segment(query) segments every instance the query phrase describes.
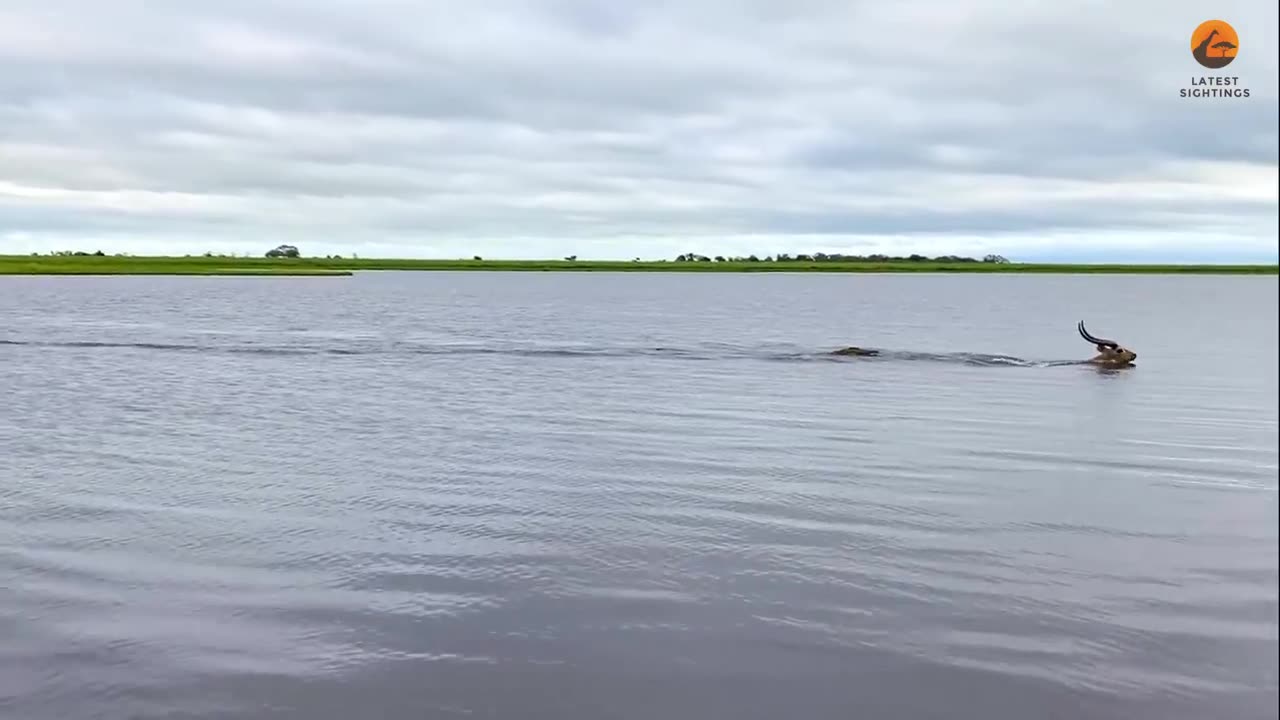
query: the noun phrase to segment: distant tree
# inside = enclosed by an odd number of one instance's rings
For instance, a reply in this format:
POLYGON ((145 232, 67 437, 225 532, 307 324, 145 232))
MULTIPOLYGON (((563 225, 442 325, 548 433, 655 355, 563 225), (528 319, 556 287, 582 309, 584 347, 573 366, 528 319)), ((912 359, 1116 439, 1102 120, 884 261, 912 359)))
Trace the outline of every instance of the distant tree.
POLYGON ((575 255, 570 255, 572 256, 567 256, 564 258, 567 262, 568 261, 572 262, 577 260, 577 256, 575 255))
MULTIPOLYGON (((880 253, 864 255, 819 252, 810 254, 800 253, 793 255, 782 253, 760 257, 753 254, 747 257, 718 255, 710 257, 691 252, 678 255, 674 258, 675 262, 765 262, 843 262, 847 263, 862 262, 887 263, 918 262, 961 263, 975 263, 980 261, 976 258, 952 254, 940 255, 932 258, 921 254, 912 254, 908 256, 892 256, 880 253)), ((981 262, 1009 262, 997 255, 987 255, 981 262)))
POLYGON ((983 258, 982 262, 987 263, 1008 263, 1009 261, 1001 255, 992 254, 988 254, 983 258))

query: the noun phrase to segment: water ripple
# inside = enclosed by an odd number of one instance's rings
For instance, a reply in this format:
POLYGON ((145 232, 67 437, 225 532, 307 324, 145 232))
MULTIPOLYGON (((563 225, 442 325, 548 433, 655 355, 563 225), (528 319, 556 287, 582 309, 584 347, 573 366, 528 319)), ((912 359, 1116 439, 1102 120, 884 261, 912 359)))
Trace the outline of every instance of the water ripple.
POLYGON ((849 717, 1054 717, 1187 719, 1276 717, 1277 423, 1275 281, 1146 279, 1121 309, 1088 279, 1026 278, 504 278, 412 274, 358 276, 341 285, 280 286, 164 279, 23 279, 20 292, 0 293, 0 524, 0 716, 25 718, 190 716, 215 718, 464 717, 849 717), (1094 373, 1067 360, 1092 350, 1070 336, 1079 313, 1133 337, 1145 362, 1130 373, 1094 373), (848 339, 887 350, 877 359, 829 356, 848 339), (1204 346, 1181 343, 1185 326, 1204 328, 1204 346))
POLYGON ((584 358, 653 357, 708 361, 725 361, 737 359, 802 362, 810 361, 871 363, 889 361, 926 361, 990 367, 1053 367, 1079 365, 1082 360, 1030 360, 1004 355, 968 352, 936 353, 881 349, 876 356, 855 358, 835 355, 830 351, 793 349, 784 351, 717 343, 687 348, 672 347, 566 346, 558 347, 455 343, 431 345, 396 341, 381 345, 362 345, 342 347, 327 344, 319 345, 302 342, 278 345, 236 342, 234 338, 229 341, 193 344, 128 341, 48 340, 0 340, 0 346, 64 349, 114 349, 180 352, 294 356, 333 355, 337 356, 506 355, 517 357, 584 358))

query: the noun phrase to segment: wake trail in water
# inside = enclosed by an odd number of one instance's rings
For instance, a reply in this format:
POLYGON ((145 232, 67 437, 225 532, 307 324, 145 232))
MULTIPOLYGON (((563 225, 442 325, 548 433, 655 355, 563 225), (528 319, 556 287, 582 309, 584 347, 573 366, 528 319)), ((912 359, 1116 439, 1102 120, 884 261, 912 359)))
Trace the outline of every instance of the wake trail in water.
POLYGON ((870 357, 852 357, 853 361, 880 360, 941 362, 983 366, 1033 367, 1051 367, 1084 364, 1081 360, 1030 360, 1008 355, 964 352, 936 353, 905 351, 889 351, 881 350, 878 355, 870 357))
POLYGON ((708 361, 736 359, 781 362, 816 362, 875 363, 893 361, 931 362, 990 367, 1054 367, 1083 364, 1078 360, 1030 360, 1008 355, 965 352, 936 353, 878 349, 874 356, 846 356, 827 351, 786 350, 732 346, 723 344, 691 348, 638 346, 571 346, 553 347, 510 344, 470 344, 448 343, 437 344, 394 342, 378 345, 344 347, 316 344, 208 343, 25 340, 0 339, 0 346, 61 349, 108 350, 112 349, 183 353, 298 356, 497 355, 524 357, 602 358, 615 357, 655 357, 708 361))

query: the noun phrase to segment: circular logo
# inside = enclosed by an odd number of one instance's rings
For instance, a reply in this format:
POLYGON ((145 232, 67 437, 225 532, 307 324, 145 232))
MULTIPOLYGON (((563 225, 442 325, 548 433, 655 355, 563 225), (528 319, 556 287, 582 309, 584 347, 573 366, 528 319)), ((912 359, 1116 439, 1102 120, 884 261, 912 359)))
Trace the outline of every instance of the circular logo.
POLYGON ((1192 34, 1190 43, 1192 54, 1196 61, 1206 68, 1215 69, 1224 67, 1234 60, 1238 51, 1239 39, 1235 29, 1227 22, 1220 20, 1208 20, 1196 27, 1192 34))

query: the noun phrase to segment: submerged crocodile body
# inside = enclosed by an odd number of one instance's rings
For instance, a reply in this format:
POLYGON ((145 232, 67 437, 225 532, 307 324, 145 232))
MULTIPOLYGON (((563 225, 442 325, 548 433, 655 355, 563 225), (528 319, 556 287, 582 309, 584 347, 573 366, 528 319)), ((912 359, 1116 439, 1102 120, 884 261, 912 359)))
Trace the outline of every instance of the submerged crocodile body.
POLYGON ((831 351, 831 354, 836 355, 867 356, 877 356, 881 351, 853 346, 843 348, 831 351))

